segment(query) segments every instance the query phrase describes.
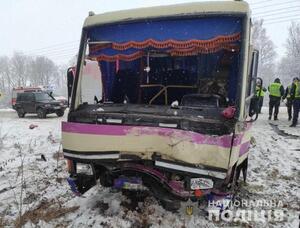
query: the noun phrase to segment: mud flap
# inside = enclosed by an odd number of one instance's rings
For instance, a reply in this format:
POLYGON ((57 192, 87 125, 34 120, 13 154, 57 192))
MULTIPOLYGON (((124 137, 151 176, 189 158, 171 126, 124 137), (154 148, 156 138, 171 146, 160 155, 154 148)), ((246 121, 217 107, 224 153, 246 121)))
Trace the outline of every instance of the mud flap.
POLYGON ((243 181, 246 182, 247 174, 248 162, 248 158, 246 158, 238 167, 236 171, 237 172, 236 175, 236 182, 239 180, 240 174, 242 170, 243 177, 243 181))
POLYGON ((71 189, 74 193, 77 196, 82 194, 89 190, 89 189, 95 185, 96 185, 96 181, 94 177, 94 176, 87 175, 81 174, 77 174, 74 176, 70 176, 67 180, 71 188, 71 189))
POLYGON ((242 164, 244 164, 242 166, 242 170, 244 183, 246 183, 247 175, 248 162, 248 158, 246 159, 245 160, 242 164))
POLYGON ((67 178, 67 181, 73 193, 77 196, 81 196, 81 194, 78 190, 77 186, 75 182, 75 179, 71 177, 67 178))

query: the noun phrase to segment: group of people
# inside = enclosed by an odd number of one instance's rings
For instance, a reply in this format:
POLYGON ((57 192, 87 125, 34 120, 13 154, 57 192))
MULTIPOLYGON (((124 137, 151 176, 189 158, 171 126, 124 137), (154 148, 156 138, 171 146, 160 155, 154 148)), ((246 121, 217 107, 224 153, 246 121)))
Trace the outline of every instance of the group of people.
MULTIPOLYGON (((300 79, 297 77, 295 77, 290 85, 285 89, 281 83, 279 78, 276 78, 275 81, 268 86, 269 98, 269 120, 271 120, 273 115, 273 109, 274 111, 274 120, 278 120, 279 107, 282 100, 286 100, 286 104, 288 113, 288 120, 290 121, 292 120, 290 127, 297 127, 300 105, 300 79)), ((261 109, 263 104, 263 100, 265 93, 267 89, 263 87, 259 80, 256 85, 256 94, 259 99, 259 113, 261 113, 261 109)))

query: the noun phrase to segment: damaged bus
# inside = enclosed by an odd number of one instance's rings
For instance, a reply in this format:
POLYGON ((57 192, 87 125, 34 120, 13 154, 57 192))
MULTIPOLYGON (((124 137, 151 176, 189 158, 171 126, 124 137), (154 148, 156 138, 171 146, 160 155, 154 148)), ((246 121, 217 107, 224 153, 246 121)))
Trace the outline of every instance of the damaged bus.
POLYGON ((68 181, 75 193, 82 194, 96 184, 99 179, 102 186, 133 191, 149 190, 164 206, 177 207, 181 201, 231 195, 240 173, 246 178, 250 140, 250 129, 252 120, 256 114, 256 101, 255 94, 257 55, 250 44, 251 23, 249 5, 242 1, 184 3, 183 4, 127 10, 96 15, 92 11, 85 21, 83 27, 75 76, 71 78, 72 93, 68 120, 62 123, 62 139, 64 156, 67 160, 70 177, 68 181))

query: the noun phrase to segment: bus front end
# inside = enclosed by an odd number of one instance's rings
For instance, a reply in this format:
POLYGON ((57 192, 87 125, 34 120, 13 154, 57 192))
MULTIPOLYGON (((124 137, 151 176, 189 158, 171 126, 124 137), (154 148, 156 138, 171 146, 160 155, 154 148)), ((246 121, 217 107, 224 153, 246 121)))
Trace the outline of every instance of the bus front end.
POLYGON ((131 191, 149 191, 166 206, 182 200, 197 199, 213 195, 224 196, 232 193, 232 186, 241 171, 246 175, 250 136, 249 132, 250 124, 246 122, 249 75, 249 30, 250 23, 248 5, 244 2, 221 2, 189 4, 132 10, 87 17, 83 30, 68 120, 62 124, 63 155, 67 158, 70 175, 69 181, 76 194, 82 194, 96 184, 99 179, 102 186, 131 191))

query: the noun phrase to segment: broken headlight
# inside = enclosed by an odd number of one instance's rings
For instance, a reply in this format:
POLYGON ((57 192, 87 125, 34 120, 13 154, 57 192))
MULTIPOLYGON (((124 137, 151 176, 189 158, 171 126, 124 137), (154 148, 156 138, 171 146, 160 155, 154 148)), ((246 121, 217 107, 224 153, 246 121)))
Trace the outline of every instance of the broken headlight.
POLYGON ((90 164, 78 163, 76 165, 76 173, 78 174, 93 175, 93 170, 91 165, 90 164))

